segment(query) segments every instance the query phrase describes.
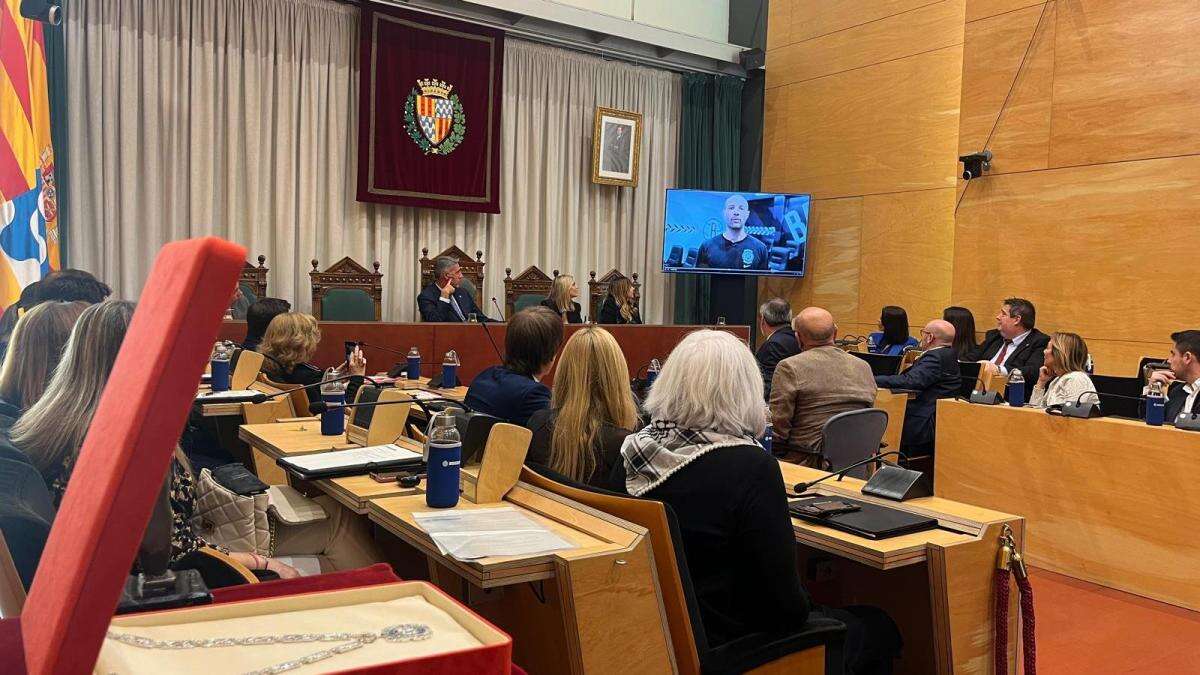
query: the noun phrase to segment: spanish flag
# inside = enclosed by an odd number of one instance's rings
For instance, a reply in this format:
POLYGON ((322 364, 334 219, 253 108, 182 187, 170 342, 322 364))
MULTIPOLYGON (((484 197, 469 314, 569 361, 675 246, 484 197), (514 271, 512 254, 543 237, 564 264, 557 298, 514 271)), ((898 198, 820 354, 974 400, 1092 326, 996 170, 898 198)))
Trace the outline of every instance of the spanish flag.
POLYGON ((0 312, 17 300, 23 288, 60 267, 53 149, 51 143, 44 33, 42 23, 23 18, 19 12, 20 0, 0 0, 0 312))

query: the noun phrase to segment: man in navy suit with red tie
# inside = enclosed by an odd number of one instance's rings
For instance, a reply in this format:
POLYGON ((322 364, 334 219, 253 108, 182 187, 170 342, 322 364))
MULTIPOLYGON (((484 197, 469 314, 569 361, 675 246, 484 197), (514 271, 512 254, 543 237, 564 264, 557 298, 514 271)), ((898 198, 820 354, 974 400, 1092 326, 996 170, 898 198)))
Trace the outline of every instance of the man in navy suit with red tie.
POLYGON ((1050 337, 1035 328, 1036 311, 1032 303, 1024 298, 1009 298, 1004 300, 1000 311, 996 317, 997 328, 989 331, 978 349, 963 360, 975 360, 980 362, 982 369, 1008 376, 1015 370, 1020 370, 1026 381, 1036 381, 1044 360, 1044 352, 1050 337))
POLYGON ((1200 343, 1200 330, 1184 330, 1172 334, 1171 338, 1174 343, 1167 360, 1170 370, 1158 370, 1150 376, 1148 383, 1152 384, 1158 382, 1163 386, 1167 396, 1164 412, 1164 420, 1172 425, 1181 413, 1200 413, 1200 343))

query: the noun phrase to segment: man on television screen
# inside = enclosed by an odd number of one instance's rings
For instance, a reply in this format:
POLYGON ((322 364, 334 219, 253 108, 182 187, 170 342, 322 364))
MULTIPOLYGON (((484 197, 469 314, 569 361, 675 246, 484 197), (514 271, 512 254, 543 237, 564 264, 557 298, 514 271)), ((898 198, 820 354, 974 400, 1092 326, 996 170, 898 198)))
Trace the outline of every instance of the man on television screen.
POLYGON ((726 199, 723 212, 726 230, 704 242, 699 251, 696 263, 697 268, 740 270, 768 270, 768 249, 760 240, 748 234, 745 228, 750 215, 748 202, 743 196, 734 194, 726 199))

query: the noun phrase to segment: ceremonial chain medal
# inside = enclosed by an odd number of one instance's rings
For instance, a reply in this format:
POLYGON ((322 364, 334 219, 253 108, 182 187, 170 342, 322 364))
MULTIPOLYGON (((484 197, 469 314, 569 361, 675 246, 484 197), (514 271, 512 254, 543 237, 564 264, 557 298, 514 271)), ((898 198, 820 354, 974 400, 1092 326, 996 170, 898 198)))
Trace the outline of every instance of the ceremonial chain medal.
POLYGON ((355 650, 372 643, 381 638, 391 642, 406 642, 427 640, 432 636, 432 630, 425 624, 410 623, 390 626, 378 632, 353 633, 349 632, 325 633, 306 633, 256 636, 243 638, 218 638, 175 640, 159 640, 128 634, 108 632, 106 638, 142 649, 176 650, 321 642, 343 642, 338 645, 306 656, 247 673, 245 675, 272 675, 292 670, 337 656, 355 650))

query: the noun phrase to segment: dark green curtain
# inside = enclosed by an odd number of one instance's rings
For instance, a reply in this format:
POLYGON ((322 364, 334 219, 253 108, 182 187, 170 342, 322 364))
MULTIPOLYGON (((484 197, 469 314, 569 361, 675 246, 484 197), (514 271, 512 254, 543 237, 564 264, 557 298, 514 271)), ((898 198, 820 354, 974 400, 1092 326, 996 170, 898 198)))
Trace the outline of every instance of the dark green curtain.
POLYGON ((70 225, 70 214, 67 196, 70 189, 70 179, 67 128, 67 87, 64 33, 62 26, 43 25, 47 67, 48 99, 51 122, 51 139, 54 149, 58 232, 62 267, 68 267, 67 229, 70 225))
MULTIPOLYGON (((740 172, 743 80, 737 77, 696 74, 685 74, 682 85, 682 105, 676 186, 680 188, 733 191, 739 189, 740 172)), ((705 275, 677 275, 674 318, 676 324, 706 323, 709 319, 711 299, 709 277, 705 275)))

